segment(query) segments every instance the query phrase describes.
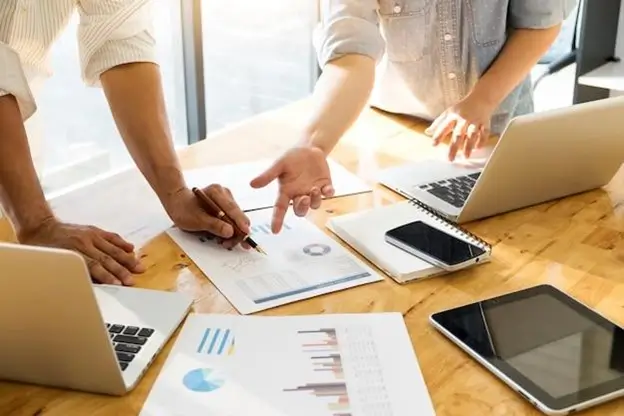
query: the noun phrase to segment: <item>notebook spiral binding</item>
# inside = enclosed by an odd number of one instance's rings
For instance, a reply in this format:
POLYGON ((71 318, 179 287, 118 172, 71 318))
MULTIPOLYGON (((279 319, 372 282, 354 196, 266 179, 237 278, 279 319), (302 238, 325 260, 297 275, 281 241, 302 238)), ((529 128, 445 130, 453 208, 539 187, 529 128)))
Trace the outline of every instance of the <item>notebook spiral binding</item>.
POLYGON ((451 228, 455 230, 459 230, 469 240, 473 243, 482 247, 488 251, 492 251, 492 246, 488 243, 476 235, 472 233, 466 229, 453 222, 444 217, 440 216, 437 212, 425 204, 416 199, 409 199, 409 203, 424 211, 427 215, 431 217, 435 220, 442 223, 451 228))

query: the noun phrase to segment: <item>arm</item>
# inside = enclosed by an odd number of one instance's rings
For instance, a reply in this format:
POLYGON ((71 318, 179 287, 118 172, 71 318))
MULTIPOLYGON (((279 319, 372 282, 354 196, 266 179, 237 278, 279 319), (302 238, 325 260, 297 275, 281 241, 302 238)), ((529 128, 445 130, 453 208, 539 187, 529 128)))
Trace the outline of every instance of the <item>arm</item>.
POLYGON ((17 100, 13 95, 6 95, 0 98, 0 160, 0 201, 13 225, 19 240, 22 241, 22 236, 37 228, 44 222, 53 217, 52 212, 46 201, 34 167, 27 138, 17 100))
POLYGON ((346 55, 327 64, 315 87, 313 95, 312 113, 304 129, 303 144, 319 148, 328 156, 339 140, 357 119, 367 102, 374 85, 375 69, 375 61, 368 56, 360 55, 346 55))
MULTIPOLYGON (((101 83, 118 129, 134 161, 157 195, 169 216, 178 227, 187 231, 207 231, 225 239, 224 246, 236 245, 241 239, 229 224, 204 212, 191 191, 186 186, 171 136, 166 110, 160 72, 155 60, 154 39, 151 30, 150 0, 80 0, 81 24, 79 30, 80 47, 84 79, 87 84, 95 85, 101 83)), ((243 232, 248 233, 248 219, 233 200, 228 190, 216 185, 211 185, 204 190, 237 224, 243 232)))
POLYGON ((475 85, 469 95, 480 98, 491 108, 496 108, 527 76, 540 59, 548 50, 559 34, 561 23, 544 29, 515 29, 508 39, 500 54, 490 67, 475 85))
POLYGON ((151 24, 151 0, 81 0, 79 8, 81 19, 78 33, 83 77, 87 85, 102 86, 118 129, 133 159, 162 202, 166 201, 177 191, 184 187, 181 171, 172 143, 165 106, 160 76, 155 54, 155 45, 151 24))
POLYGON ((377 0, 321 0, 321 23, 316 32, 315 41, 319 62, 324 71, 316 86, 312 99, 312 113, 304 128, 299 143, 277 159, 273 165, 251 181, 251 187, 262 188, 277 179, 279 183, 279 192, 275 203, 272 224, 272 232, 279 233, 291 200, 296 215, 304 216, 309 208, 318 209, 323 196, 328 197, 334 193, 329 169, 326 158, 346 131, 358 117, 368 100, 374 84, 375 66, 383 55, 385 44, 377 25, 377 0))
POLYGON ((326 155, 330 153, 344 133, 356 120, 367 103, 374 85, 376 64, 383 55, 385 44, 377 26, 376 10, 378 5, 376 0, 357 1, 353 0, 331 1, 322 1, 321 23, 315 33, 315 43, 319 62, 323 72, 316 85, 312 99, 313 103, 312 113, 304 129, 303 143, 321 149, 326 155))
POLYGON ((16 52, 7 45, 0 42, 0 73, 0 202, 12 223, 19 238, 33 229, 49 218, 53 217, 51 210, 46 201, 34 167, 27 136, 23 122, 35 112, 36 104, 24 75, 19 58, 16 52))
POLYGON ((557 38, 563 21, 569 14, 578 0, 510 0, 509 7, 509 22, 512 32, 505 45, 496 60, 476 84, 471 94, 478 97, 493 108, 497 107, 528 74, 557 38))
POLYGON ((172 141, 161 84, 160 73, 157 66, 151 63, 132 63, 114 67, 101 74, 101 81, 114 118, 123 139, 134 161, 165 206, 185 185, 180 165, 172 141))

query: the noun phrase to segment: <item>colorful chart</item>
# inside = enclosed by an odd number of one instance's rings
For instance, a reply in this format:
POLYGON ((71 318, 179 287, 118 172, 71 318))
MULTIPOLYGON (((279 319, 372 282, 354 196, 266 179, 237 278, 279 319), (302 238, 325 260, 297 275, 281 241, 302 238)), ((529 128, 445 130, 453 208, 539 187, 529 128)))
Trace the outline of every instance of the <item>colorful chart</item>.
POLYGON ((193 369, 185 375, 183 379, 183 383, 186 388, 194 392, 211 392, 217 390, 223 386, 225 382, 223 379, 216 376, 214 370, 206 368, 193 369))
POLYGON ((213 355, 233 355, 235 350, 235 338, 233 333, 230 329, 214 328, 206 328, 204 332, 201 340, 197 348, 197 353, 213 355))
POLYGON ((302 343, 302 351, 308 355, 313 371, 332 374, 328 378, 328 382, 322 383, 309 383, 288 389, 284 389, 285 392, 307 392, 323 400, 329 399, 333 400, 327 406, 328 410, 332 412, 334 416, 353 416, 349 411, 350 407, 350 402, 347 388, 347 384, 344 378, 344 369, 342 363, 342 358, 340 352, 340 346, 337 339, 336 330, 332 328, 323 328, 318 330, 304 331, 298 331, 298 334, 309 337, 306 342, 302 343))

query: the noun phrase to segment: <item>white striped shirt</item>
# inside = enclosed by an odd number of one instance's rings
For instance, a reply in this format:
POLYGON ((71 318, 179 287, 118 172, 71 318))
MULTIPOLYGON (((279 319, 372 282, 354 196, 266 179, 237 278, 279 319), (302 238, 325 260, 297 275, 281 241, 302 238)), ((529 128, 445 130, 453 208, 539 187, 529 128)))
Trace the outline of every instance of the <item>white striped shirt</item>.
POLYGON ((47 63, 48 53, 54 41, 67 26, 73 13, 78 10, 80 18, 77 36, 83 80, 88 86, 98 86, 100 74, 117 65, 134 62, 156 62, 150 10, 151 0, 0 0, 0 96, 10 94, 16 97, 24 121, 36 112, 36 103, 29 85, 36 78, 50 76, 52 72, 47 63))

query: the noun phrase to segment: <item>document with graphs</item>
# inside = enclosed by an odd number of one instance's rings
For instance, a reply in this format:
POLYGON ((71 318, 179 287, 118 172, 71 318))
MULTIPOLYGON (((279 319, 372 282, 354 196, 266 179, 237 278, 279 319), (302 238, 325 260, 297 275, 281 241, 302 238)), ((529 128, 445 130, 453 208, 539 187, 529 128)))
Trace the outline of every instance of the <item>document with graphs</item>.
POLYGON ((298 217, 289 211, 282 230, 279 234, 272 234, 271 229, 272 208, 247 213, 252 225, 252 237, 267 254, 263 255, 253 250, 246 250, 238 246, 229 252, 212 240, 174 228, 168 231, 170 236, 241 314, 248 314, 328 293, 383 280, 381 276, 306 219, 298 217))
POLYGON ((340 314, 275 317, 193 314, 188 317, 147 398, 140 416, 426 416, 436 415, 401 313, 340 314))

